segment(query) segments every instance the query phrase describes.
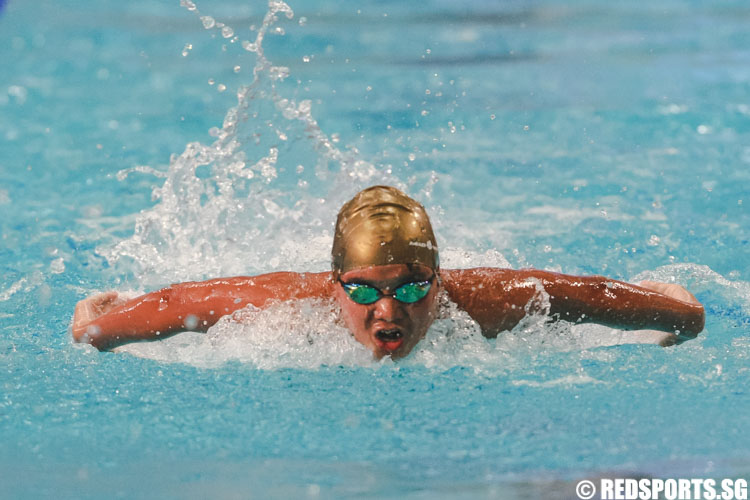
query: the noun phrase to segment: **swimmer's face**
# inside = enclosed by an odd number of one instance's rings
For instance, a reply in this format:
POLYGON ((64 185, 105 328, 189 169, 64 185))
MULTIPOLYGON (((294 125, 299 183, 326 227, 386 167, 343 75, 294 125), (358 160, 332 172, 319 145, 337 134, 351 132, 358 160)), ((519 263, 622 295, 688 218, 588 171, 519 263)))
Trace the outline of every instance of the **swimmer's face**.
POLYGON ((373 351, 374 355, 378 359, 390 354, 394 358, 406 356, 424 336, 437 315, 439 283, 436 273, 426 266, 418 265, 393 264, 352 270, 342 274, 335 286, 335 297, 341 308, 343 320, 358 341, 373 351), (386 294, 392 294, 401 286, 407 283, 429 281, 431 285, 428 294, 414 303, 405 303, 387 295, 370 304, 358 304, 349 297, 342 284, 360 284, 372 286, 386 294))

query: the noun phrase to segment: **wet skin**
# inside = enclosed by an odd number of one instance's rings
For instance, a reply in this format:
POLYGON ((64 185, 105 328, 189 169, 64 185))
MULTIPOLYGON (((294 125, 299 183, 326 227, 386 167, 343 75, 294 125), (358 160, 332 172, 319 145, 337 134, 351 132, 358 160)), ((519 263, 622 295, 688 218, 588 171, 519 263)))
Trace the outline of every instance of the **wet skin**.
POLYGON ((432 269, 419 265, 394 264, 353 270, 342 274, 339 278, 341 282, 370 285, 380 290, 385 294, 391 294, 397 288, 406 283, 432 279, 432 285, 427 295, 415 303, 403 303, 388 295, 382 297, 372 304, 359 304, 350 299, 339 282, 335 284, 334 296, 341 309, 341 318, 357 340, 373 351, 374 356, 379 359, 387 355, 397 358, 407 356, 425 335, 429 327, 437 316, 440 282, 432 269))
MULTIPOLYGON (((486 337, 495 338, 500 332, 511 330, 526 315, 526 306, 538 293, 538 287, 543 287, 549 297, 550 318, 577 322, 592 322, 623 329, 654 329, 666 333, 661 345, 669 345, 694 338, 704 327, 705 311, 695 297, 679 285, 643 281, 640 286, 598 276, 582 277, 536 270, 519 270, 492 268, 478 268, 462 270, 441 270, 439 280, 434 280, 427 296, 414 304, 405 304, 387 296, 370 305, 355 304, 331 272, 309 273, 279 272, 249 277, 235 277, 177 284, 129 300, 113 292, 99 294, 80 301, 76 306, 72 327, 74 341, 90 343, 102 351, 130 342, 158 340, 185 330, 206 331, 222 317, 248 305, 262 308, 280 301, 335 298, 340 306, 342 319, 357 340, 369 348, 377 358, 390 354, 395 358, 406 356, 421 339, 436 316, 439 291, 444 290, 452 301, 475 320, 486 337)), ((358 269, 343 274, 338 278, 346 283, 370 284, 388 295, 406 282, 427 280, 433 277, 432 269, 399 264, 358 269)))

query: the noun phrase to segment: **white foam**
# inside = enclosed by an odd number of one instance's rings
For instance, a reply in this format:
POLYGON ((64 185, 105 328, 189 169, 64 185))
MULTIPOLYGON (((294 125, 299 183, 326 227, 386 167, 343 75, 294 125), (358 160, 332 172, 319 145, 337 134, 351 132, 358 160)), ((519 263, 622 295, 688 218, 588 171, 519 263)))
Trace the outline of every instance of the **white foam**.
POLYGON ((339 321, 333 302, 321 300, 301 300, 275 304, 263 310, 249 306, 223 318, 205 334, 182 334, 159 342, 125 345, 117 350, 165 362, 176 362, 205 367, 214 367, 230 362, 237 362, 262 369, 296 368, 313 369, 325 366, 378 366, 371 352, 353 338, 347 329, 339 321))
POLYGON ((26 282, 26 278, 22 278, 12 284, 9 288, 4 291, 0 292, 0 301, 6 301, 10 299, 13 295, 19 291, 26 282))
POLYGON ((708 294, 724 309, 737 308, 739 314, 750 316, 750 283, 743 281, 731 280, 712 270, 708 266, 690 263, 680 263, 663 266, 651 271, 646 271, 638 274, 630 281, 637 282, 644 280, 649 280, 680 284, 688 289, 695 295, 708 294))
POLYGON ((601 384, 605 383, 587 375, 581 375, 577 374, 575 375, 569 375, 556 379, 544 381, 526 380, 522 379, 514 380, 510 383, 517 386, 546 387, 565 386, 591 384, 601 384))
POLYGON ((453 247, 450 247, 440 250, 441 267, 448 269, 454 268, 459 269, 477 267, 491 267, 508 268, 512 266, 502 253, 494 249, 490 249, 482 253, 476 251, 453 247))
MULTIPOLYGON (((351 366, 375 368, 393 362, 387 357, 380 361, 375 360, 368 349, 356 341, 340 320, 337 305, 331 300, 308 299, 278 303, 264 309, 249 306, 223 318, 206 333, 184 333, 156 342, 128 344, 116 350, 161 362, 180 363, 209 368, 235 362, 261 369, 271 370, 285 368, 314 369, 326 366, 351 366)), ((606 328, 589 325, 572 325, 563 322, 549 324, 544 314, 530 312, 540 309, 539 301, 548 303, 548 297, 542 295, 528 306, 529 314, 517 327, 493 340, 484 339, 477 323, 443 293, 440 298, 440 315, 411 354, 398 364, 442 370, 457 366, 471 367, 477 372, 506 372, 517 368, 531 354, 542 352, 569 352, 622 343, 639 343, 645 339, 630 332, 625 333, 606 328)))

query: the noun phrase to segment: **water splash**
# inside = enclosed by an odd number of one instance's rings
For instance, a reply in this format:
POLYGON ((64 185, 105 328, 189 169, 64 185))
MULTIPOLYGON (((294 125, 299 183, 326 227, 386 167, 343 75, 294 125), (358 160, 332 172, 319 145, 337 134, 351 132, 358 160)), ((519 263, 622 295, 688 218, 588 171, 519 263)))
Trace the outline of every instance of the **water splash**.
MULTIPOLYGON (((750 338, 741 335, 730 338, 713 334, 728 331, 732 322, 748 321, 750 306, 750 283, 731 281, 704 266, 677 264, 644 273, 635 279, 655 279, 680 282, 701 293, 719 295, 706 301, 709 318, 706 331, 696 339, 677 348, 664 349, 659 347, 606 349, 631 344, 658 344, 665 333, 647 330, 624 331, 598 325, 548 321, 549 298, 542 288, 527 306, 527 316, 514 329, 491 340, 483 338, 478 324, 444 294, 440 298, 440 316, 411 354, 396 365, 438 371, 465 367, 482 376, 508 376, 518 385, 548 387, 603 383, 597 375, 611 380, 610 370, 632 373, 615 379, 631 383, 638 369, 650 358, 658 376, 678 377, 685 384, 706 385, 720 376, 744 376, 735 363, 750 358, 750 338), (693 366, 694 375, 682 373, 686 366, 693 366), (667 367, 665 359, 674 360, 667 367)), ((389 358, 376 362, 368 350, 356 341, 338 319, 338 310, 331 301, 307 300, 276 304, 264 310, 248 307, 222 319, 205 334, 186 333, 158 342, 121 346, 119 351, 164 362, 182 363, 203 367, 218 367, 231 361, 262 369, 316 369, 328 366, 342 366, 375 369, 393 364, 389 358)), ((460 267, 472 267, 498 261, 498 255, 457 252, 452 253, 451 261, 460 267)))
MULTIPOLYGON (((237 362, 261 369, 317 369, 328 366, 375 368, 393 363, 392 359, 375 360, 368 349, 356 341, 340 320, 338 306, 331 300, 308 299, 278 303, 263 309, 249 306, 223 318, 205 334, 185 333, 156 342, 119 346, 118 351, 163 362, 180 363, 209 368, 215 368, 230 362, 237 362)), ((527 317, 510 332, 506 332, 493 341, 485 339, 478 324, 443 292, 440 298, 440 317, 432 324, 425 337, 408 357, 397 364, 440 371, 460 366, 469 367, 475 372, 489 375, 508 374, 539 362, 563 364, 567 373, 578 372, 578 365, 589 349, 610 345, 655 342, 642 332, 623 332, 594 325, 549 324, 545 311, 549 309, 549 296, 542 290, 527 306, 527 317), (555 353, 570 353, 572 357, 555 359, 548 357, 555 353)))
POLYGON ((167 362, 179 362, 204 367, 216 367, 228 362, 238 362, 262 369, 296 368, 313 369, 325 366, 375 366, 379 363, 374 360, 370 351, 356 341, 338 321, 333 303, 321 300, 302 300, 275 304, 262 310, 249 306, 223 318, 205 334, 183 334, 157 343, 128 345, 118 349, 135 355, 167 362))
POLYGON ((26 278, 21 278, 6 289, 0 292, 0 302, 9 300, 14 294, 21 290, 23 286, 27 280, 26 278))
POLYGON ((707 266, 689 263, 665 265, 651 271, 642 272, 635 276, 632 281, 637 282, 644 280, 651 280, 669 283, 677 283, 685 286, 695 294, 717 294, 728 303, 740 303, 746 314, 750 314, 750 283, 742 281, 733 281, 714 271, 707 266))
POLYGON ((298 100, 282 92, 281 84, 290 74, 290 68, 276 65, 265 55, 263 41, 270 33, 278 34, 279 22, 294 18, 293 9, 281 0, 270 0, 262 23, 251 40, 242 40, 235 29, 201 12, 195 2, 182 0, 181 5, 196 15, 207 30, 216 30, 249 57, 255 56, 252 81, 236 90, 237 103, 226 112, 222 125, 208 131, 216 140, 208 146, 195 141, 187 144, 182 154, 172 156, 166 173, 144 165, 120 172, 117 177, 122 180, 134 172, 149 174, 164 179, 164 183, 153 191, 155 206, 138 214, 133 237, 97 249, 113 266, 117 273, 132 272, 138 282, 147 286, 212 276, 248 274, 284 269, 311 270, 328 268, 334 216, 342 203, 358 189, 373 183, 387 183, 403 187, 403 183, 392 177, 388 168, 379 168, 361 157, 355 148, 340 149, 316 122, 310 100, 298 100))
MULTIPOLYGON (((365 160, 355 148, 339 148, 333 135, 329 136, 318 125, 310 100, 297 100, 285 85, 293 69, 273 64, 264 51, 264 38, 284 32, 278 24, 295 16, 290 6, 282 1, 270 1, 267 13, 252 39, 243 40, 236 29, 200 11, 194 1, 182 0, 180 5, 196 15, 205 30, 217 30, 220 39, 254 60, 251 82, 237 89, 237 103, 227 111, 222 124, 208 131, 215 140, 212 144, 188 143, 181 155, 173 155, 166 171, 142 165, 118 173, 120 181, 136 172, 165 180, 153 193, 157 205, 138 214, 133 236, 99 250, 115 268, 114 273, 133 272, 140 287, 150 288, 166 282, 226 275, 253 274, 281 269, 307 271, 328 268, 334 216, 342 202, 362 186, 383 182, 406 188, 388 169, 365 160)), ((154 359, 208 365, 237 361, 264 368, 336 365, 379 366, 365 350, 337 322, 330 306, 322 303, 281 304, 264 311, 249 310, 222 320, 207 335, 185 334, 157 343, 126 346, 120 349, 154 359)), ((573 366, 588 355, 587 350, 611 345, 657 341, 651 332, 624 332, 593 325, 548 324, 544 314, 531 314, 515 329, 490 342, 481 337, 474 322, 452 304, 443 304, 444 316, 433 325, 426 338, 405 362, 441 370, 460 365, 497 372, 525 365, 531 356, 546 352, 573 352, 573 366)), ((730 281, 707 268, 689 265, 664 267, 635 277, 686 284, 698 293, 721 293, 729 303, 737 305, 746 319, 750 305, 750 290, 746 283, 730 281)), ((482 254, 461 248, 443 248, 441 254, 445 267, 512 266, 502 254, 492 250, 482 254)), ((423 198, 429 199, 436 177, 423 188, 423 198)), ((576 371, 575 381, 591 381, 587 374, 576 371)), ((231 61, 234 73, 239 72, 235 59, 231 61)), ((539 305, 544 311, 544 294, 539 305)))
MULTIPOLYGON (((339 318, 339 312, 335 302, 328 300, 301 300, 280 303, 261 309, 249 306, 223 318, 205 334, 183 334, 160 342, 126 345, 117 349, 139 356, 167 362, 177 362, 206 367, 216 367, 228 362, 238 362, 262 369, 298 368, 315 369, 327 366, 353 366, 375 368, 393 362, 387 357, 380 361, 375 360, 367 348, 355 340, 339 318)), ((496 349, 483 338, 478 325, 443 294, 441 298, 441 317, 431 327, 426 337, 405 363, 439 370, 462 364, 471 365, 483 360, 495 367, 502 358, 497 357, 496 349)))

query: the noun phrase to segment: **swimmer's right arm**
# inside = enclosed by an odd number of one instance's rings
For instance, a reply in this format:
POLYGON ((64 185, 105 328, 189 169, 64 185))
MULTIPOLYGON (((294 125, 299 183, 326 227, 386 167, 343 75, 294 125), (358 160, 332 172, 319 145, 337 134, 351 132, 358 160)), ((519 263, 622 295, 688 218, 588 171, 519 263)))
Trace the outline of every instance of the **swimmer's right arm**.
POLYGON ((107 350, 129 342, 156 340, 184 331, 205 331, 222 317, 250 304, 260 308, 273 301, 327 296, 331 285, 330 273, 303 273, 280 272, 251 277, 228 278, 178 284, 128 300, 122 298, 115 291, 93 296, 79 302, 75 310, 72 327, 72 334, 75 342, 88 343, 101 350, 107 350))

